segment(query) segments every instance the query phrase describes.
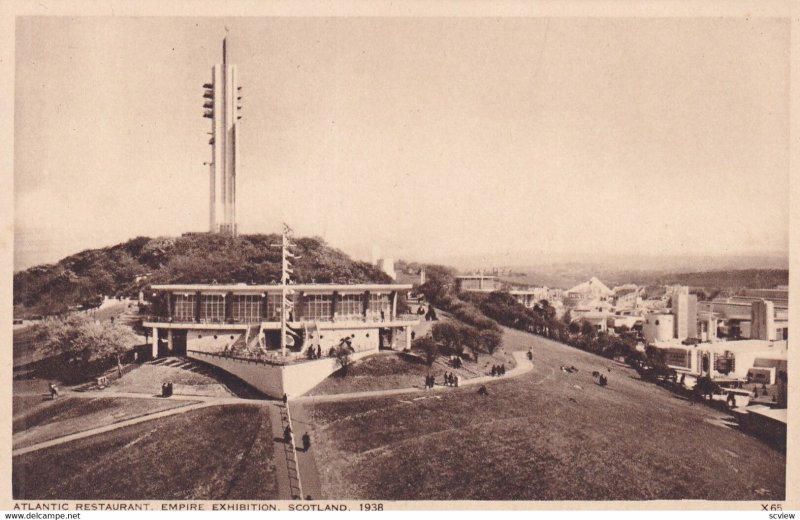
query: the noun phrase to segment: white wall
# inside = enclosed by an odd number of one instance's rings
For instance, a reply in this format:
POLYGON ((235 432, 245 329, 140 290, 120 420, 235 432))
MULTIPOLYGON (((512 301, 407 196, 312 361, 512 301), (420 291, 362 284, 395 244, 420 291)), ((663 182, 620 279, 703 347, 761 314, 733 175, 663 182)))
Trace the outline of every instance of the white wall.
MULTIPOLYGON (((327 357, 317 360, 300 362, 293 365, 279 366, 245 360, 208 355, 203 353, 189 352, 188 357, 217 367, 237 377, 265 394, 274 398, 281 398, 285 392, 290 397, 297 397, 307 392, 339 369, 336 359, 327 357)), ((360 352, 352 355, 353 361, 376 353, 377 350, 360 352)))

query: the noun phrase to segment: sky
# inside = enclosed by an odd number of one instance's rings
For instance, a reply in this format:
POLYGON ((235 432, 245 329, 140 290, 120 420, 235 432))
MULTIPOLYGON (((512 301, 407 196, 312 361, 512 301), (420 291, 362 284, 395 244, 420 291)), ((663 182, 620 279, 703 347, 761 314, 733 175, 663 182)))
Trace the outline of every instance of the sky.
POLYGON ((221 39, 228 34, 230 61, 236 65, 243 90, 237 211, 241 233, 277 233, 284 220, 301 236, 318 236, 357 258, 368 259, 376 246, 385 257, 437 262, 456 257, 505 257, 517 265, 530 255, 593 257, 605 255, 788 255, 790 28, 788 19, 661 18, 276 18, 20 17, 16 24, 14 189, 15 193, 15 270, 56 260, 84 249, 112 245, 136 236, 160 236, 207 230, 210 120, 202 117, 202 87, 221 58, 221 39))

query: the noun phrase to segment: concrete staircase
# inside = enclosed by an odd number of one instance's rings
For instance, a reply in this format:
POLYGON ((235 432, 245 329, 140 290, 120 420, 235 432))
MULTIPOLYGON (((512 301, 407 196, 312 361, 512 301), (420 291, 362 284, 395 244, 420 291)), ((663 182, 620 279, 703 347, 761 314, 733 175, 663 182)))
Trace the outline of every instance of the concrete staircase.
POLYGON ((304 499, 302 484, 299 468, 296 445, 295 441, 297 434, 292 424, 290 411, 287 403, 286 405, 280 407, 281 421, 281 430, 282 432, 287 426, 294 432, 290 443, 283 443, 284 458, 288 474, 290 491, 293 499, 304 499))

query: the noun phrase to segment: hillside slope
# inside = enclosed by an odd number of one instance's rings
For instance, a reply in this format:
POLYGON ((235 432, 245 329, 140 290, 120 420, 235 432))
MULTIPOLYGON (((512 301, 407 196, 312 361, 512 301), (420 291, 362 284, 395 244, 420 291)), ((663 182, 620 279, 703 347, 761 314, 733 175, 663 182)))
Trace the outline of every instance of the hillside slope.
MULTIPOLYGON (((199 234, 179 237, 139 237, 111 247, 88 250, 69 256, 54 264, 36 266, 14 274, 14 309, 17 316, 28 314, 50 314, 64 311, 70 306, 82 304, 103 295, 134 295, 151 283, 274 283, 280 279, 280 248, 270 247, 281 242, 280 235, 246 235, 235 237, 199 234)), ((388 276, 370 264, 353 260, 344 253, 329 246, 320 238, 296 238, 294 278, 299 283, 391 282, 388 276)))

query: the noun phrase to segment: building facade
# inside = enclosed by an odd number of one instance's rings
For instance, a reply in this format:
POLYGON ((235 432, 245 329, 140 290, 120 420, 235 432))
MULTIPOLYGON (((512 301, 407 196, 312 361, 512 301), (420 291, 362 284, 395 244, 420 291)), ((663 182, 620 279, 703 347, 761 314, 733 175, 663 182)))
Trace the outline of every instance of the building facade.
POLYGON ((200 360, 226 370, 273 397, 279 397, 290 388, 293 396, 306 391, 337 369, 335 351, 344 347, 356 358, 397 346, 400 336, 404 336, 404 348, 410 348, 410 329, 420 321, 417 315, 397 315, 397 294, 411 290, 411 285, 389 284, 365 284, 345 285, 323 284, 257 285, 176 284, 151 286, 152 313, 142 324, 152 331, 152 356, 178 355, 200 360), (283 330, 287 334, 282 342, 283 330), (282 345, 288 346, 282 353, 282 345))

